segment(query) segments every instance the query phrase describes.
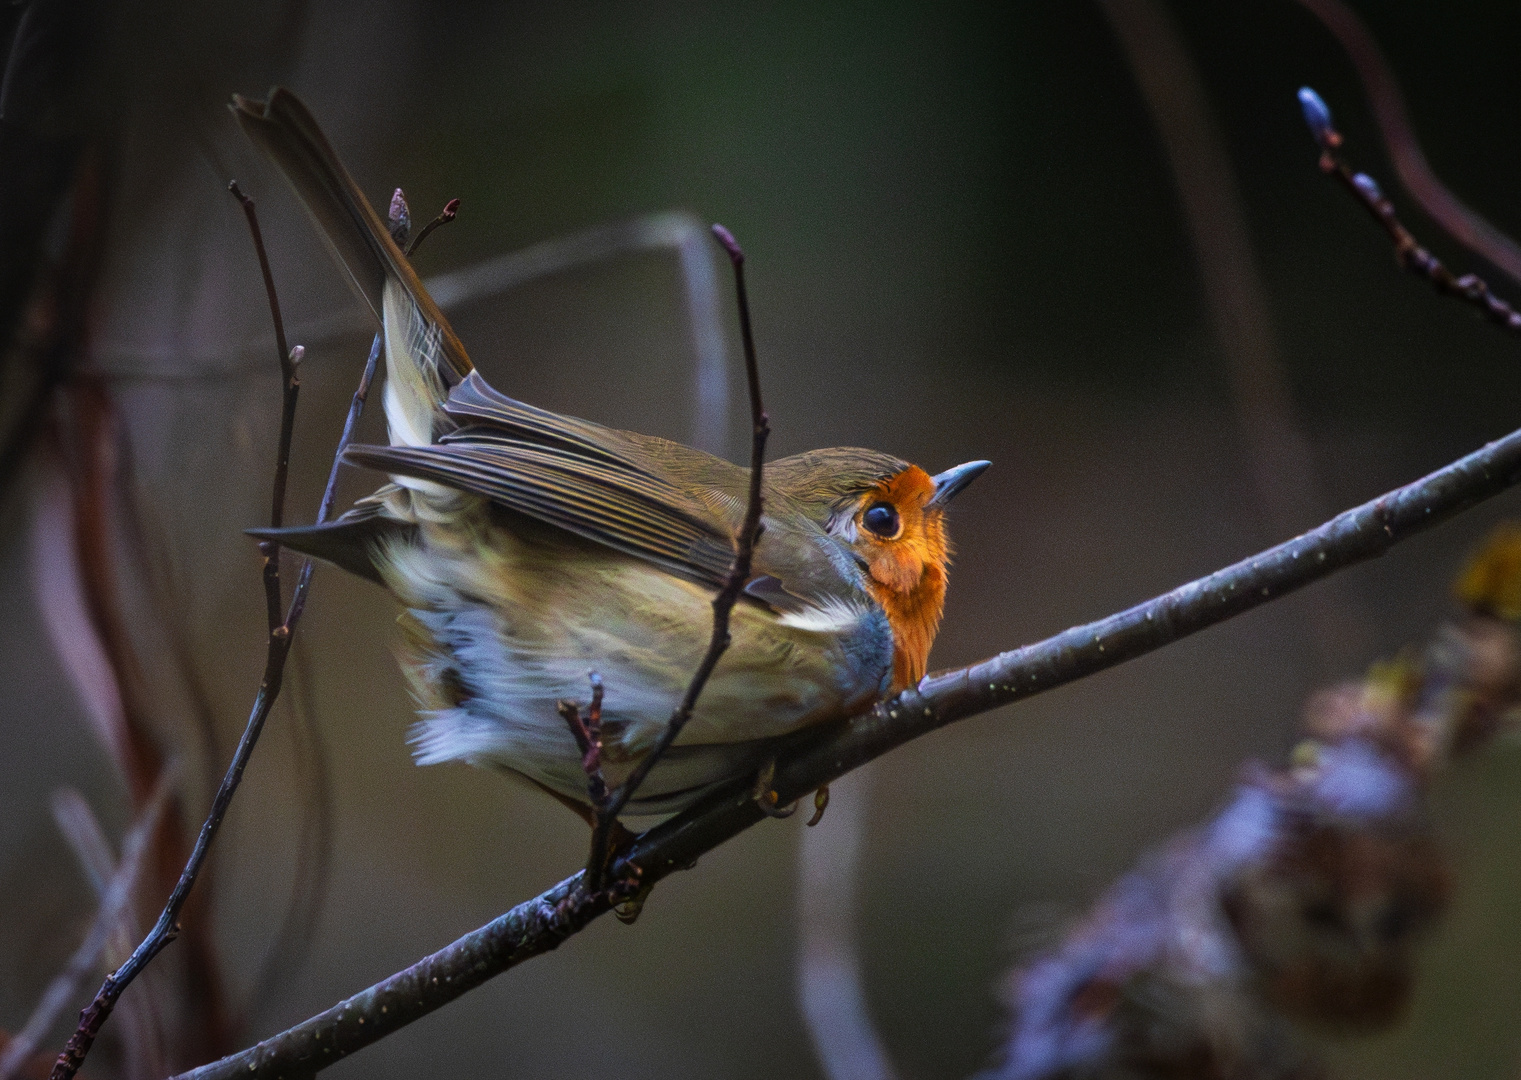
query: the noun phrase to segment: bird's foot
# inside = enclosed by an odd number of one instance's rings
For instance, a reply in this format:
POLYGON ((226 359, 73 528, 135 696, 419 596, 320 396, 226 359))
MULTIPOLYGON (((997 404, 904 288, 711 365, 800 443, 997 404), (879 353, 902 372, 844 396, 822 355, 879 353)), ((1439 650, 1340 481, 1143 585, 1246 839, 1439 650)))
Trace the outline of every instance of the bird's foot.
POLYGON ((774 758, 767 761, 758 772, 752 793, 752 797, 763 813, 772 818, 786 818, 795 813, 797 806, 796 801, 785 807, 779 805, 780 797, 772 786, 776 769, 776 762, 774 758))
POLYGON ((627 829, 616 819, 605 819, 598 816, 594 820, 586 872, 588 884, 594 890, 602 888, 607 879, 608 872, 620 857, 627 853, 638 835, 627 829))
POLYGON ((613 886, 615 901, 612 908, 615 917, 624 924, 632 924, 638 919, 647 898, 653 889, 653 882, 643 882, 642 873, 638 867, 631 867, 629 875, 623 878, 613 886))

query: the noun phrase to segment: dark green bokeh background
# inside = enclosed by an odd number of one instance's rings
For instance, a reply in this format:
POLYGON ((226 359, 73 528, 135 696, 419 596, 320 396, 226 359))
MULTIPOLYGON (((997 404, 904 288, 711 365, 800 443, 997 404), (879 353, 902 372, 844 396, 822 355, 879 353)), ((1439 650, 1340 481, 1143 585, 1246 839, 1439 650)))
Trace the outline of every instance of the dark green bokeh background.
MULTIPOLYGON (((678 206, 729 225, 745 245, 776 455, 830 443, 879 446, 937 469, 978 456, 996 465, 956 506, 957 567, 934 666, 957 665, 1109 612, 1280 539, 1265 526, 1167 164, 1121 51, 1096 4, 1018 3, 990 7, 364 4, 337 1, 301 8, 200 5, 129 19, 131 132, 97 349, 131 431, 143 503, 180 582, 184 617, 230 744, 258 676, 261 611, 252 551, 237 533, 262 515, 276 407, 265 330, 254 262, 220 184, 234 174, 257 194, 292 321, 353 305, 279 182, 239 140, 220 102, 282 81, 307 97, 375 201, 403 183, 419 218, 458 195, 461 219, 428 243, 420 268, 433 274, 607 220, 678 206)), ((1521 505, 1510 495, 1343 577, 1365 638, 1332 659, 1311 650, 1300 596, 1073 687, 925 738, 876 764, 859 915, 868 994, 879 1028, 905 1077, 964 1077, 984 1064, 998 1037, 997 981, 1023 949, 1085 905, 1144 851, 1217 805, 1247 758, 1281 759, 1309 691, 1423 636, 1446 609, 1448 579, 1475 538, 1521 505)), ((1411 479, 1519 423, 1521 344, 1395 270, 1383 235, 1317 168, 1293 93, 1309 82, 1332 104, 1354 162, 1379 176, 1422 237, 1459 270, 1480 269, 1507 296, 1521 291, 1443 239, 1398 191, 1350 67, 1330 36, 1291 0, 1224 3, 1172 3, 1235 164, 1296 407, 1333 511, 1411 479)), ((608 922, 333 1070, 333 1076, 808 1076, 817 1073, 792 996, 794 821, 762 825, 663 886, 633 929, 608 922)), ((412 768, 402 739, 410 708, 387 651, 394 605, 374 588, 322 570, 308 618, 311 705, 328 739, 337 811, 332 888, 311 961, 252 1016, 250 1035, 266 1035, 383 975, 565 876, 583 852, 583 829, 549 801, 464 767, 412 768)), ((1430 948, 1413 1016, 1399 1033, 1330 1044, 1344 1077, 1511 1077, 1521 1065, 1521 842, 1521 755, 1504 743, 1442 780, 1436 807, 1459 869, 1459 901, 1430 948)), ((460 312, 455 325, 490 379, 513 396, 616 425, 682 438, 690 427, 689 352, 673 263, 648 255, 542 282, 460 312)), ((0 533, 8 645, 0 653, 0 918, 27 929, 0 950, 0 1026, 13 1030, 89 911, 46 816, 47 790, 80 782, 111 818, 115 790, 38 626, 26 579, 25 501, 15 497, 0 533)), ((1521 8, 1512 4, 1358 4, 1391 57, 1432 165, 1461 196, 1511 233, 1519 232, 1521 8)), ((302 804, 287 715, 278 714, 220 843, 217 933, 240 993, 282 914, 302 804)), ((292 515, 308 517, 365 343, 357 337, 313 346, 306 371, 292 515)))

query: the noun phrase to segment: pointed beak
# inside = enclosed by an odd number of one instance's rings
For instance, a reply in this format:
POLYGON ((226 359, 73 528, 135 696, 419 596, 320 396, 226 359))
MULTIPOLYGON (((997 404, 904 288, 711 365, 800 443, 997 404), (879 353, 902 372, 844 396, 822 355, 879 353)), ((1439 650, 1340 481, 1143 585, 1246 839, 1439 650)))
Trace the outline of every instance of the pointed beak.
POLYGON ((991 461, 979 460, 965 463, 947 470, 933 477, 935 492, 927 505, 942 509, 963 489, 990 467, 991 461))

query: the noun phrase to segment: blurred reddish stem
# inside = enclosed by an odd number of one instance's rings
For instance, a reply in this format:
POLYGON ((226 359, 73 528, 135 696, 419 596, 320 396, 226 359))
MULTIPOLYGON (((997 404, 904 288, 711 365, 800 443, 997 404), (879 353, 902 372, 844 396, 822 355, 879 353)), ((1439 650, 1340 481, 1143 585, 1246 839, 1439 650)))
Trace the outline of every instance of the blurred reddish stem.
POLYGON ((1401 184, 1422 209, 1455 239, 1521 284, 1521 246, 1461 201, 1433 172, 1413 131, 1399 86, 1384 54, 1360 17, 1340 0, 1298 0, 1330 30, 1348 54, 1362 84, 1380 132, 1401 184))
MULTIPOLYGON (((779 805, 794 801, 896 747, 939 727, 1095 674, 1279 598, 1343 568, 1379 556, 1395 544, 1521 482, 1521 431, 1517 431, 1418 481, 1359 506, 1298 537, 1120 613, 958 670, 936 674, 829 733, 803 732, 778 757, 773 781, 779 805)), ((522 962, 552 950, 620 902, 630 881, 645 890, 766 817, 744 779, 638 837, 612 865, 607 889, 591 890, 583 871, 417 963, 256 1046, 182 1075, 181 1080, 262 1080, 313 1073, 407 1025, 522 962)))

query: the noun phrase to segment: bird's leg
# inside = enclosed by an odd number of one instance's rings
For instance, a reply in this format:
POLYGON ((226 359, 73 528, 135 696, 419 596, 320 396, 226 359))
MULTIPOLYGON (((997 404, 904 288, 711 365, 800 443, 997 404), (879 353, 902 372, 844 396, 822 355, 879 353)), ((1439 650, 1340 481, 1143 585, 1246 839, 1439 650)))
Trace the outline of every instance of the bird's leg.
POLYGON ((587 779, 587 793, 591 808, 590 823, 592 827, 591 844, 586 870, 589 887, 594 890, 602 888, 608 868, 616 855, 626 849, 635 836, 620 823, 610 808, 613 793, 609 790, 601 765, 602 740, 601 733, 601 715, 604 687, 600 676, 594 671, 589 674, 592 696, 584 718, 575 702, 561 701, 558 706, 559 713, 565 720, 582 755, 582 767, 587 779))
POLYGON ((778 818, 790 817, 797 809, 796 801, 785 808, 779 805, 779 796, 772 786, 776 768, 776 760, 772 758, 758 771, 752 793, 752 797, 763 812, 769 817, 778 818))

